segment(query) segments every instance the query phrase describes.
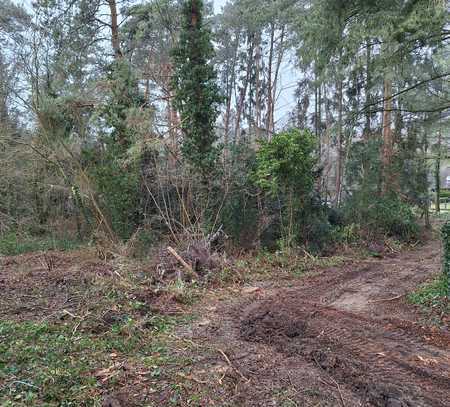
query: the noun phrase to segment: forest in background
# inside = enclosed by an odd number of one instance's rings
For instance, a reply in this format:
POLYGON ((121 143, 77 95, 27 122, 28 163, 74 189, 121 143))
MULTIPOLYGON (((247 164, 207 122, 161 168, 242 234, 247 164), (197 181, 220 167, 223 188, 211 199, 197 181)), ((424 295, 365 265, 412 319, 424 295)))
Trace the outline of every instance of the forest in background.
POLYGON ((301 407, 406 406, 447 407, 450 396, 450 25, 448 0, 234 0, 215 4, 200 0, 38 0, 25 2, 0 0, 0 405, 5 407, 48 406, 137 407, 166 406, 195 407, 301 407))
POLYGON ((300 247, 310 253, 331 253, 342 244, 381 241, 387 237, 411 242, 420 238, 422 225, 428 226, 430 206, 439 212, 439 203, 447 191, 441 189, 440 168, 448 157, 448 133, 450 98, 450 33, 448 4, 443 0, 237 0, 227 2, 216 15, 211 4, 199 0, 109 1, 38 0, 26 6, 6 0, 0 0, 0 166, 0 254, 14 254, 31 249, 60 248, 91 241, 107 257, 109 248, 124 244, 133 255, 147 255, 150 247, 170 243, 182 249, 196 242, 220 242, 230 251, 300 247), (279 98, 287 86, 295 86, 295 100, 287 105, 279 98), (296 74, 286 76, 286 67, 295 67, 296 74))

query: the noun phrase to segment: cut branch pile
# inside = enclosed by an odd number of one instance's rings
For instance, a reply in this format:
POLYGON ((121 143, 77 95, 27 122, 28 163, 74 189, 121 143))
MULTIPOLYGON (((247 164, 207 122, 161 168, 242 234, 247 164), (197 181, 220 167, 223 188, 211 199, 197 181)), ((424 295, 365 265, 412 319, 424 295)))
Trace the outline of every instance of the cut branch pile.
POLYGON ((201 240, 194 241, 188 245, 186 249, 182 250, 178 250, 170 246, 161 250, 159 254, 159 262, 157 266, 158 273, 161 280, 181 279, 187 281, 199 280, 206 279, 208 275, 222 268, 223 262, 223 257, 214 248, 223 234, 220 227, 218 231, 201 240))

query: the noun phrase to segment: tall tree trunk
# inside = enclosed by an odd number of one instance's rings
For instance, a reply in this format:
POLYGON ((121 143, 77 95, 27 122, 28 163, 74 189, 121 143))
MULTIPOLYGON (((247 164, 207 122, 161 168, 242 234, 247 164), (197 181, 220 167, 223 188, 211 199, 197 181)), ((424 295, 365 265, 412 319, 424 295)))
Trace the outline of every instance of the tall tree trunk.
POLYGON ((321 133, 322 113, 322 85, 319 81, 318 92, 318 99, 317 116, 318 114, 317 121, 317 135, 319 146, 319 160, 321 160, 322 156, 322 140, 321 133))
POLYGON ((236 113, 235 134, 235 140, 239 140, 240 136, 240 131, 242 115, 244 110, 246 96, 250 80, 251 73, 253 61, 254 42, 252 36, 248 35, 248 41, 249 45, 247 51, 247 61, 246 74, 243 85, 240 89, 239 97, 237 101, 236 113))
POLYGON ((382 186, 381 190, 383 195, 387 193, 392 186, 391 168, 393 152, 392 115, 392 84, 391 79, 385 78, 384 83, 384 95, 383 118, 383 136, 382 155, 381 159, 382 165, 382 186))
POLYGON ((435 205, 435 209, 437 213, 440 213, 441 183, 440 173, 441 169, 441 149, 442 137, 441 130, 439 130, 438 135, 437 154, 436 158, 435 177, 435 188, 436 194, 435 205))
POLYGON ((366 48, 366 72, 365 95, 365 102, 366 106, 365 121, 365 125, 363 133, 363 137, 366 143, 369 141, 371 130, 371 110, 369 106, 371 102, 371 96, 370 92, 371 84, 371 45, 369 41, 367 41, 366 48))
POLYGON ((175 167, 178 159, 179 148, 178 135, 181 128, 178 113, 174 106, 174 93, 172 87, 171 79, 173 71, 173 67, 170 61, 167 61, 161 65, 161 69, 164 79, 161 86, 165 101, 166 101, 166 109, 167 131, 170 147, 171 154, 169 156, 169 161, 173 167, 175 167))
POLYGON ((227 73, 227 76, 231 76, 227 84, 226 98, 226 108, 224 120, 224 142, 226 146, 229 141, 230 133, 230 123, 231 109, 233 90, 235 88, 236 80, 236 65, 238 52, 239 48, 240 34, 239 32, 236 36, 232 62, 227 73))
POLYGON ((314 87, 314 98, 315 102, 314 109, 314 133, 317 139, 318 137, 318 88, 317 83, 315 80, 314 87))
MULTIPOLYGON (((431 227, 430 216, 430 206, 429 195, 428 184, 428 180, 426 177, 425 182, 425 188, 426 199, 422 200, 423 208, 423 212, 425 220, 425 227, 427 230, 431 230, 432 226, 431 227)), ((425 161, 426 161, 427 153, 429 147, 427 146, 429 145, 428 140, 428 136, 426 132, 423 133, 422 144, 422 152, 421 150, 422 155, 421 159, 425 161)))
POLYGON ((271 130, 271 118, 273 99, 273 93, 272 73, 274 53, 275 29, 274 23, 271 23, 270 28, 270 44, 269 49, 268 72, 268 85, 267 83, 268 89, 267 102, 266 125, 266 134, 270 136, 271 130))
POLYGON ((262 41, 260 32, 258 33, 255 56, 255 116, 254 120, 255 126, 255 135, 257 140, 261 139, 260 138, 261 122, 262 114, 262 100, 261 77, 262 46, 261 43, 262 41))
POLYGON ((338 85, 338 115, 337 138, 338 136, 337 145, 336 173, 336 184, 335 188, 336 192, 335 202, 336 206, 340 206, 342 183, 342 169, 343 129, 343 80, 339 78, 338 85))
POLYGON ((111 40, 112 46, 116 60, 122 57, 122 53, 120 45, 119 31, 118 20, 117 5, 115 0, 108 0, 108 4, 110 9, 111 21, 110 27, 111 29, 111 40))
MULTIPOLYGON (((371 127, 371 108, 369 107, 372 99, 371 96, 371 45, 368 39, 366 42, 366 56, 365 67, 366 71, 365 92, 365 103, 366 107, 365 118, 365 123, 363 131, 363 141, 366 145, 369 143, 372 130, 371 127)), ((367 158, 362 161, 362 173, 363 181, 365 184, 368 180, 369 174, 370 162, 367 158)))
POLYGON ((323 182, 323 187, 325 194, 326 200, 333 198, 329 194, 329 180, 330 174, 332 170, 331 153, 331 139, 332 117, 331 112, 330 101, 327 96, 327 89, 324 84, 324 98, 325 120, 324 145, 325 151, 322 158, 323 162, 324 171, 323 182))
POLYGON ((271 101, 270 116, 270 120, 269 127, 272 134, 275 130, 275 105, 277 97, 277 87, 279 74, 284 55, 285 51, 284 41, 285 39, 285 26, 283 26, 281 30, 279 49, 276 66, 275 72, 273 80, 271 101))

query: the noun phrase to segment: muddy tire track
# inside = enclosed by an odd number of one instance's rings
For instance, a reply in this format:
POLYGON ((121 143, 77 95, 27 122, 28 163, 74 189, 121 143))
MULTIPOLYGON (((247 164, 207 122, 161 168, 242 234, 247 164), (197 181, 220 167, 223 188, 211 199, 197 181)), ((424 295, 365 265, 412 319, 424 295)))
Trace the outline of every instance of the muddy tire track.
POLYGON ((425 327, 415 322, 413 314, 404 311, 407 307, 401 297, 406 292, 427 278, 439 268, 439 247, 435 242, 417 250, 397 257, 341 270, 333 270, 333 276, 326 272, 305 282, 303 286, 282 290, 244 308, 241 314, 240 335, 245 341, 267 344, 286 356, 299 356, 323 370, 333 381, 350 390, 360 399, 361 405, 385 407, 404 406, 442 407, 450 405, 450 336, 446 331, 438 332, 430 327, 425 327), (385 301, 389 296, 394 296, 395 301, 385 301), (314 294, 318 301, 308 301, 314 294))
MULTIPOLYGON (((275 347, 279 352, 289 355, 300 355, 310 362, 315 362, 341 384, 349 387, 359 395, 365 404, 378 406, 448 406, 450 386, 450 362, 448 348, 440 348, 424 343, 412 333, 394 326, 390 326, 378 321, 354 316, 349 313, 331 308, 286 300, 283 305, 276 299, 276 303, 267 301, 259 307, 248 312, 241 322, 241 335, 246 340, 267 343, 275 347)), ((450 338, 445 339, 450 343, 450 338)))

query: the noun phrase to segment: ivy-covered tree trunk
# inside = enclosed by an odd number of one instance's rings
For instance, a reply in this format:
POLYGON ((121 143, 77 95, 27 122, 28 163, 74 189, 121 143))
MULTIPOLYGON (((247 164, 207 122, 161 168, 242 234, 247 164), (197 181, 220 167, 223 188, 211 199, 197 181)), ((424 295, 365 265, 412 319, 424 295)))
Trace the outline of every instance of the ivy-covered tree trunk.
POLYGON ((180 115, 182 132, 184 137, 182 147, 184 157, 200 175, 205 184, 211 179, 211 174, 214 170, 219 151, 216 145, 217 137, 215 129, 215 123, 219 113, 220 98, 218 86, 216 82, 217 77, 211 61, 214 55, 214 51, 211 41, 211 33, 203 22, 204 5, 202 0, 189 0, 184 2, 183 11, 183 21, 178 44, 173 51, 174 70, 173 75, 173 88, 175 92, 174 104, 180 115))

